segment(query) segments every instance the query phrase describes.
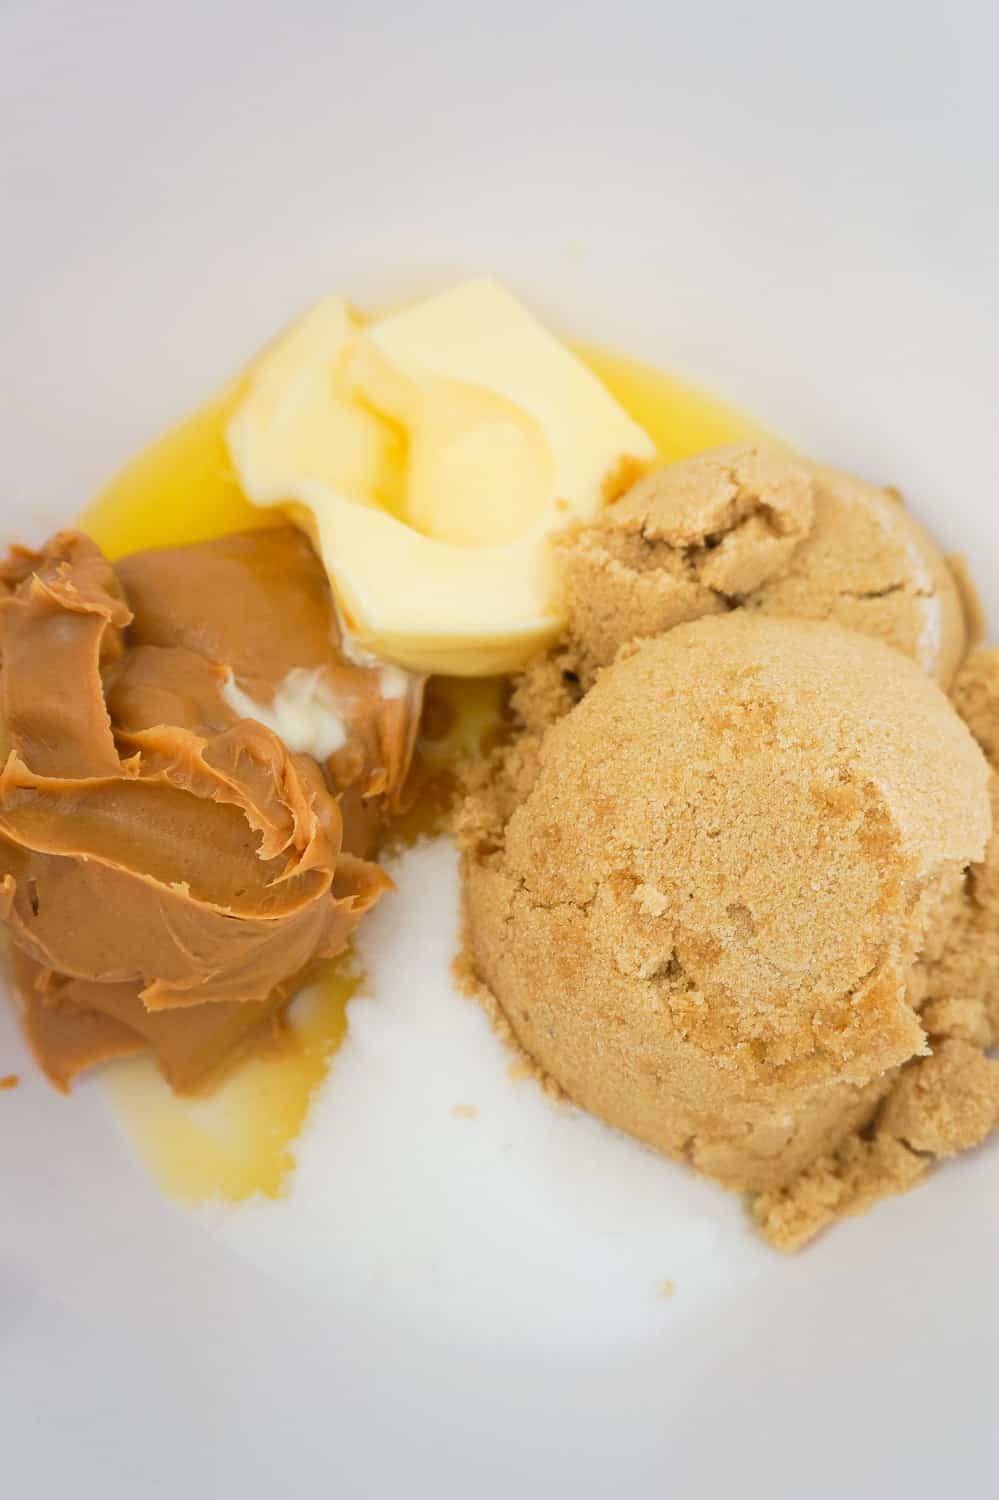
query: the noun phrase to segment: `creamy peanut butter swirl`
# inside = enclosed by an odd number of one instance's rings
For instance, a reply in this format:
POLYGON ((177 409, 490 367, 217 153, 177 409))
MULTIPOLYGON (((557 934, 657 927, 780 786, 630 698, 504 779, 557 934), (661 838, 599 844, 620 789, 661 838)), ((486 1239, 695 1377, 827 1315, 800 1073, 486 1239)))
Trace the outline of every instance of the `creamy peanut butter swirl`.
POLYGON ((358 920, 391 883, 366 858, 379 818, 371 804, 397 804, 407 772, 419 712, 420 682, 387 696, 378 670, 345 660, 325 577, 305 538, 285 528, 134 556, 113 568, 87 536, 62 532, 37 553, 17 548, 0 568, 0 729, 4 759, 0 779, 0 916, 11 938, 27 1033, 46 1072, 61 1087, 90 1062, 150 1045, 175 1088, 194 1088, 235 1046, 277 1016, 313 964, 342 950, 358 920), (271 727, 236 713, 224 692, 232 681, 265 709, 292 670, 313 672, 343 717, 343 744, 322 768, 309 755, 293 753, 271 727), (346 838, 341 799, 351 814, 346 838))

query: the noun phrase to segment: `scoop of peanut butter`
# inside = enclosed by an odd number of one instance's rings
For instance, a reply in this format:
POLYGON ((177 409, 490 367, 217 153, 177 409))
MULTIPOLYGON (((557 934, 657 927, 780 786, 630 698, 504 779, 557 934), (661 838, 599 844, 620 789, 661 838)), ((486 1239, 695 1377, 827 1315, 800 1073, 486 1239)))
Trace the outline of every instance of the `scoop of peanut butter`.
POLYGON ((367 858, 383 808, 400 798, 416 733, 421 683, 385 679, 377 665, 348 661, 323 571, 305 538, 286 527, 134 556, 112 567, 91 539, 61 532, 38 553, 16 548, 0 569, 0 919, 9 934, 27 1035, 45 1071, 61 1088, 93 1061, 150 1046, 175 1089, 193 1089, 247 1038, 272 1025, 317 962, 341 951, 361 916, 391 883, 367 858), (295 751, 273 727, 281 686, 297 671, 321 694, 337 725, 336 748, 323 761, 295 751))

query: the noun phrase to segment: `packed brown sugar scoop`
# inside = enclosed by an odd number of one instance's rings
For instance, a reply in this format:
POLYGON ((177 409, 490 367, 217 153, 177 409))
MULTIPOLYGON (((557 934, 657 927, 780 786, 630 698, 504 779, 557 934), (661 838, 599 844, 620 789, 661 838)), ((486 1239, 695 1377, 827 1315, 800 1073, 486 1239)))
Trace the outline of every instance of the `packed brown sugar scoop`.
POLYGON ((289 527, 133 555, 112 566, 86 535, 64 531, 38 552, 15 549, 0 570, 0 723, 3 757, 0 779, 0 904, 26 1036, 46 1074, 61 1088, 95 1061, 150 1048, 174 1089, 191 1091, 256 1038, 274 1030, 290 1000, 322 960, 342 951, 357 923, 391 883, 369 856, 401 795, 413 746, 423 682, 416 678, 387 685, 377 669, 354 664, 345 653, 324 573, 304 536, 289 527), (289 682, 303 683, 328 706, 324 746, 297 753, 275 731, 238 710, 247 699, 266 719, 289 682))
POLYGON ((515 734, 477 774, 459 817, 466 923, 465 972, 540 1071, 580 1106, 751 1198, 755 1220, 774 1245, 793 1250, 828 1222, 920 1181, 934 1161, 980 1143, 999 1117, 999 1066, 985 1056, 999 1029, 999 841, 993 835, 999 724, 999 658, 967 644, 975 626, 956 577, 895 494, 749 445, 708 454, 650 475, 564 546, 570 621, 563 640, 526 671, 514 689, 515 734))

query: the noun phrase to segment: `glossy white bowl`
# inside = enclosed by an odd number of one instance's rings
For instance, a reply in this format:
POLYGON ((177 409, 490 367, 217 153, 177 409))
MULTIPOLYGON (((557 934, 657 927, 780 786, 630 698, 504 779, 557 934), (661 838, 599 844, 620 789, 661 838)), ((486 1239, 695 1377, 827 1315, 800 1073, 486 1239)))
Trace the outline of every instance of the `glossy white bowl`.
MULTIPOLYGON (((968 553, 993 621, 998 619, 999 220, 995 12, 983 4, 698 4, 393 3, 11 3, 0 18, 3 331, 3 533, 33 539, 68 518, 122 460, 212 389, 290 316, 329 289, 377 304, 492 269, 562 328, 672 367, 726 394, 815 455, 899 485, 948 547, 968 553)), ((126 1152, 92 1084, 65 1103, 33 1076, 7 1010, 0 1014, 0 1072, 21 1071, 25 1084, 0 1100, 0 1486, 12 1496, 396 1496, 630 1495, 827 1497, 990 1493, 999 1312, 991 1298, 999 1218, 999 1147, 986 1148, 938 1173, 928 1187, 835 1230, 794 1261, 771 1256, 686 1309, 679 1280, 670 1317, 638 1331, 616 1316, 618 1253, 630 1226, 606 1222, 607 1284, 586 1283, 575 1313, 509 1336, 549 1232, 544 1200, 530 1200, 519 1223, 516 1277, 500 1247, 437 1234, 434 1266, 410 1281, 405 1315, 355 1268, 330 1259, 328 1298, 259 1271, 157 1192, 126 1152), (448 1286, 480 1287, 474 1317, 440 1320, 448 1286)), ((664 1203, 696 1193, 718 1243, 743 1256, 745 1231, 731 1200, 662 1163, 664 1203)), ((401 1247, 426 1241, 417 1195, 388 1225, 401 1247)), ((460 1190, 426 1158, 428 1216, 460 1190)), ((413 992, 442 981, 414 959, 413 992)))

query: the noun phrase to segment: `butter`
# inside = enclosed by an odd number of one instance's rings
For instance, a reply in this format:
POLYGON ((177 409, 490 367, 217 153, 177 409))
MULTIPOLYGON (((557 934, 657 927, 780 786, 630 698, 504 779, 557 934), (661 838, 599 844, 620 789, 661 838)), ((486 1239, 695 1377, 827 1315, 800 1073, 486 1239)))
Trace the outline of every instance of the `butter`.
POLYGON ((241 718, 254 720, 274 732, 291 752, 310 755, 321 763, 346 745, 348 738, 347 725, 339 710, 333 689, 319 669, 293 668, 286 674, 270 704, 263 704, 250 697, 237 683, 230 672, 221 689, 222 697, 241 718))
POLYGON ((311 311, 257 361, 226 437, 244 493, 255 505, 284 505, 313 532, 347 628, 360 649, 414 670, 481 676, 513 670, 557 634, 563 620, 562 588, 550 544, 553 534, 576 520, 590 519, 605 501, 607 484, 623 465, 652 461, 655 445, 591 372, 494 280, 482 277, 392 316, 363 325, 342 298, 329 298, 311 311))
POLYGON ((401 433, 351 397, 342 372, 361 323, 342 297, 329 297, 315 306, 259 357, 250 370, 248 394, 235 410, 226 437, 245 493, 256 504, 267 505, 314 496, 320 501, 327 490, 357 503, 390 508, 401 493, 404 449, 401 433))

